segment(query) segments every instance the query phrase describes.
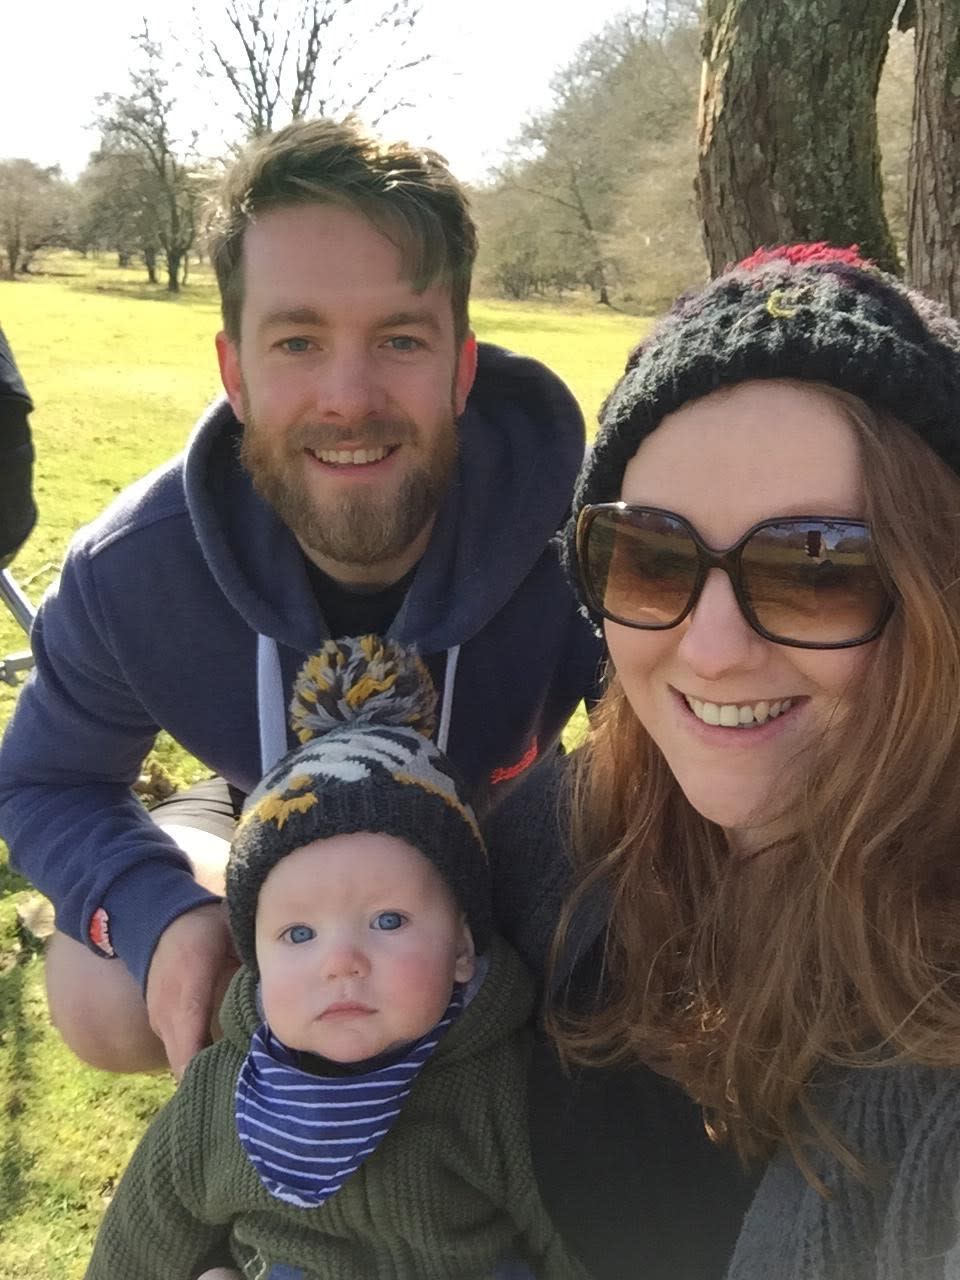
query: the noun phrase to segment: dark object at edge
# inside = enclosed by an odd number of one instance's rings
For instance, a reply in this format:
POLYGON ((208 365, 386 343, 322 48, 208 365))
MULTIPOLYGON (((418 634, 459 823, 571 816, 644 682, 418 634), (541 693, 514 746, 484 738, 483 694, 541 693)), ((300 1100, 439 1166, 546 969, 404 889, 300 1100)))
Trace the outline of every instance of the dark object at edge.
POLYGON ((33 529, 37 516, 32 490, 32 475, 34 455, 28 419, 33 406, 4 334, 0 329, 0 568, 8 563, 33 529))

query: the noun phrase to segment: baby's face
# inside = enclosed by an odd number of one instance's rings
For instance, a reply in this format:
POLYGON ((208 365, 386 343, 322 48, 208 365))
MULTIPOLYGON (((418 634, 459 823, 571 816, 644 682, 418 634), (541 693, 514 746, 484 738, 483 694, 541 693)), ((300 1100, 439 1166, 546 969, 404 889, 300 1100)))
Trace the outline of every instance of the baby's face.
POLYGON ((398 837, 363 832, 320 839, 287 855, 271 870, 260 891, 256 923, 256 948, 266 1020, 274 1034, 287 1045, 345 1063, 363 1060, 417 1039, 438 1022, 450 999, 455 982, 467 982, 474 973, 474 949, 469 929, 443 877, 419 851, 398 837))

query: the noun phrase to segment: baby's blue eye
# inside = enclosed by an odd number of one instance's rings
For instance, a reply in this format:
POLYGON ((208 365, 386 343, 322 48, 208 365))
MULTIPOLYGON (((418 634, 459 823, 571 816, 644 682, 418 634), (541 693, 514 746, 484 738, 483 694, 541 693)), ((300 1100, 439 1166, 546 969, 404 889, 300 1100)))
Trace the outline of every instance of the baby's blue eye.
POLYGON ((378 914, 375 918, 372 926, 376 929, 386 931, 393 931, 399 929, 405 920, 401 913, 394 911, 385 911, 378 914))
POLYGON ((288 939, 294 944, 301 943, 311 940, 316 936, 313 928, 302 924, 298 924, 290 927, 287 931, 288 939))

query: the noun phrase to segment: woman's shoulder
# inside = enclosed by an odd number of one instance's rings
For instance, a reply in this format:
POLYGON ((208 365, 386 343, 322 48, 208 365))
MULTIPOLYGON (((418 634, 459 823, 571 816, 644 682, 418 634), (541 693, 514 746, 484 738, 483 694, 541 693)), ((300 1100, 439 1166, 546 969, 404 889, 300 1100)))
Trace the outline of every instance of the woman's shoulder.
POLYGON ((553 931, 571 881, 570 834, 570 787, 573 757, 551 753, 526 774, 484 818, 484 833, 491 863, 497 928, 512 944, 535 974, 542 977, 553 931))
POLYGON ((895 1161, 922 1134, 931 1135, 943 1126, 960 1126, 960 1113, 956 1105, 960 1097, 960 1068, 937 1068, 911 1063, 898 1063, 883 1066, 833 1071, 824 1074, 811 1093, 811 1099, 839 1134, 862 1145, 864 1157, 895 1161))
POLYGON ((955 1280, 960 1273, 960 1255, 952 1268, 947 1259, 956 1250, 960 1167, 960 1069, 936 1069, 911 1063, 824 1072, 811 1093, 811 1101, 828 1127, 862 1167, 855 1173, 820 1143, 805 1147, 812 1171, 824 1185, 825 1195, 809 1182, 785 1146, 771 1162, 745 1220, 727 1280, 753 1280, 762 1274, 777 1274, 785 1280, 822 1280, 838 1274, 855 1278, 881 1275, 913 1280, 955 1280))

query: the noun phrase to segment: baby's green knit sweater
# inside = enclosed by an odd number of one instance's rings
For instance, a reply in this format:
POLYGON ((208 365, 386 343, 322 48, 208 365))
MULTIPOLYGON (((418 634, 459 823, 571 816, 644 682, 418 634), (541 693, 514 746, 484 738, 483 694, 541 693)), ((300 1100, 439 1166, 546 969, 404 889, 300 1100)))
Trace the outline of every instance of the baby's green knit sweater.
POLYGON ((288 1280, 481 1280, 506 1255, 525 1257, 542 1280, 565 1280, 584 1275, 563 1247, 541 1203, 531 1165, 527 1132, 526 1078, 533 985, 520 960, 504 941, 494 942, 485 980, 420 1074, 395 1123, 375 1152, 324 1205, 301 1210, 269 1195, 236 1138, 234 1085, 258 1022, 255 978, 243 968, 234 979, 221 1011, 224 1039, 195 1057, 170 1103, 158 1114, 136 1151, 104 1219, 85 1280, 195 1280, 207 1260, 227 1242, 246 1280, 268 1280, 274 1267, 288 1280))

